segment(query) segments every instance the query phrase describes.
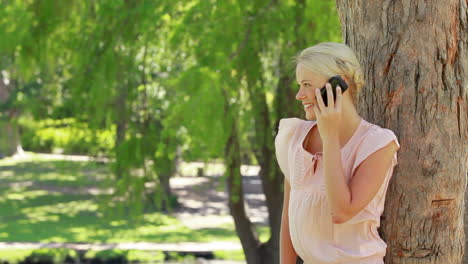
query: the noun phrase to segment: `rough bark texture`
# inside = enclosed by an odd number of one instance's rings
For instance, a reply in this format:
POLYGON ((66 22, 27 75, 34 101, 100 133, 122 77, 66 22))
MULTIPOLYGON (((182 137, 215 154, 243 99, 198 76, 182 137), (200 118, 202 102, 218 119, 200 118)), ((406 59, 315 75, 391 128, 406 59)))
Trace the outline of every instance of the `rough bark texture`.
POLYGON ((399 163, 396 168, 388 190, 385 207, 379 232, 388 245, 385 263, 429 263, 458 264, 463 263, 465 240, 463 219, 465 210, 464 198, 467 182, 468 146, 467 113, 468 61, 468 12, 466 0, 423 1, 402 1, 378 0, 374 1, 336 0, 337 6, 342 25, 343 39, 356 53, 363 67, 367 84, 361 92, 358 107, 359 113, 371 122, 393 130, 401 143, 398 158, 399 163))
MULTIPOLYGON (((468 227, 468 210, 466 210, 468 203, 468 196, 466 191, 465 193, 465 203, 464 222, 465 240, 465 245, 464 254, 463 263, 468 263, 468 241, 467 237, 468 227)), ((467 176, 468 178, 468 173, 467 176)))

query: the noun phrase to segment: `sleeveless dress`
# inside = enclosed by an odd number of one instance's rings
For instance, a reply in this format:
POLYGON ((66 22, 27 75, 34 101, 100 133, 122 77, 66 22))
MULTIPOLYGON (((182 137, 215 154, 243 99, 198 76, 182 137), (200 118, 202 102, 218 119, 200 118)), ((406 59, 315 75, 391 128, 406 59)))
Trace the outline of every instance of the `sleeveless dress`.
MULTIPOLYGON (((289 227, 292 243, 297 255, 304 260, 304 264, 384 264, 383 259, 385 255, 387 244, 380 238, 377 229, 380 225, 380 217, 383 212, 386 192, 394 167, 397 163, 397 154, 395 153, 392 161, 392 165, 386 174, 384 182, 375 196, 368 205, 352 218, 342 224, 333 224, 331 212, 328 206, 328 202, 322 164, 322 153, 318 152, 314 155, 304 149, 303 143, 307 134, 317 122, 304 120, 297 118, 282 118, 279 124, 278 133, 275 138, 275 148, 278 165, 291 186, 289 205, 289 227)), ((360 124, 348 142, 340 149, 344 174, 348 183, 359 164, 370 155, 379 149, 394 141, 401 147, 393 131, 368 122, 361 118, 360 124)))

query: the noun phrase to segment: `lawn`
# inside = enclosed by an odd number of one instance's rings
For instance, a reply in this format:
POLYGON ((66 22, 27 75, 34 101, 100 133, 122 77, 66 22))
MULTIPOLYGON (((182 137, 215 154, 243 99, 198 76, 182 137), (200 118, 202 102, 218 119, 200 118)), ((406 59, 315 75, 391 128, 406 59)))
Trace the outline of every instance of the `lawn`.
MULTIPOLYGON (((108 194, 97 192, 104 189, 109 171, 105 164, 91 161, 77 161, 45 159, 38 155, 30 154, 31 158, 18 160, 8 159, 0 159, 0 241, 7 242, 75 242, 98 243, 141 242, 188 242, 239 241, 232 224, 193 230, 182 224, 175 216, 157 212, 145 213, 140 222, 131 222, 128 217, 104 214, 102 208, 102 198, 108 194)), ((269 234, 267 228, 262 227, 258 229, 261 235, 260 240, 265 241, 269 234)), ((221 255, 229 255, 228 252, 221 255)))

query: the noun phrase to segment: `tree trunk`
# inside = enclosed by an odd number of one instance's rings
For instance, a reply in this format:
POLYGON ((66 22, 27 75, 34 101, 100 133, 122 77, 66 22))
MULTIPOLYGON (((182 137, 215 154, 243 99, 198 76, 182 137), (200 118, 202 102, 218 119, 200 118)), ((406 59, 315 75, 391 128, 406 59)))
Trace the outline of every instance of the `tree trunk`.
POLYGON ((279 234, 281 222, 282 208, 282 188, 283 178, 276 164, 273 145, 274 140, 272 132, 271 121, 269 117, 269 111, 265 94, 261 88, 255 85, 255 79, 249 79, 248 91, 251 102, 255 127, 255 143, 252 144, 252 148, 260 167, 259 175, 261 179, 263 192, 265 196, 268 213, 269 225, 271 232, 270 240, 263 246, 265 253, 271 254, 270 258, 275 261, 267 263, 279 263, 279 234))
POLYGON ((260 257, 257 253, 257 249, 259 245, 259 241, 253 225, 247 215, 245 210, 243 194, 242 177, 240 173, 240 151, 238 134, 236 121, 233 121, 231 132, 227 142, 225 151, 226 173, 228 194, 230 214, 234 217, 235 228, 241 242, 246 259, 248 264, 260 264, 260 257))
MULTIPOLYGON (((287 51, 292 51, 295 53, 304 48, 307 44, 306 37, 300 31, 300 27, 304 22, 306 6, 306 0, 296 0, 295 13, 294 33, 294 38, 291 44, 293 48, 286 47, 281 52, 279 58, 279 71, 280 75, 276 91, 274 110, 276 114, 277 120, 274 125, 276 135, 278 131, 279 121, 281 118, 295 116, 304 116, 304 112, 298 107, 296 107, 297 101, 295 98, 296 94, 296 90, 291 87, 291 84, 295 78, 294 74, 290 74, 295 71, 289 68, 290 66, 288 62, 292 54, 287 51)), ((280 190, 277 196, 280 201, 278 204, 279 216, 280 218, 279 227, 276 227, 279 236, 279 234, 281 223, 281 215, 283 206, 284 176, 277 165, 276 156, 273 150, 270 155, 270 164, 274 164, 275 168, 272 173, 276 173, 279 177, 274 184, 279 184, 280 190)), ((298 255, 296 260, 298 264, 303 263, 302 259, 298 255)), ((274 263, 279 263, 279 237, 278 240, 278 261, 274 263)))
POLYGON ((164 165, 159 165, 159 169, 158 177, 163 193, 162 205, 164 210, 171 210, 170 199, 172 196, 170 181, 171 176, 174 175, 175 171, 174 163, 169 154, 170 151, 168 146, 172 143, 170 137, 166 137, 164 140, 165 145, 167 146, 165 151, 168 155, 164 155, 159 161, 162 161, 164 165))
POLYGON ((0 138, 0 158, 16 155, 14 154, 23 154, 23 150, 20 141, 20 137, 18 125, 11 119, 4 121, 0 121, 0 131, 4 132, 0 138))
MULTIPOLYGON (((279 246, 274 244, 274 229, 269 241, 265 243, 260 242, 254 225, 250 220, 245 210, 242 177, 240 170, 241 166, 240 140, 238 132, 238 121, 235 114, 230 110, 235 108, 231 106, 229 101, 232 96, 228 95, 227 90, 223 90, 223 98, 225 105, 224 111, 226 119, 231 121, 226 123, 226 129, 229 133, 227 140, 225 149, 226 185, 228 193, 228 205, 234 221, 236 232, 241 242, 247 263, 250 264, 275 264, 279 263, 275 249, 279 246)), ((276 220, 271 220, 271 217, 275 217, 275 212, 271 213, 272 210, 269 209, 270 216, 270 221, 277 225, 276 220)), ((280 207, 281 204, 274 204, 273 207, 280 207)), ((265 182, 263 186, 265 190, 265 182)))
POLYGON ((115 148, 117 152, 116 166, 115 175, 117 179, 123 179, 123 172, 126 168, 121 165, 122 160, 120 160, 119 155, 119 148, 125 140, 127 129, 127 103, 128 87, 124 84, 117 84, 118 93, 114 103, 115 119, 116 131, 115 144, 115 148))
POLYGON ((369 121, 395 131, 400 142, 399 162, 388 190, 385 207, 379 232, 388 245, 385 263, 432 263, 457 264, 462 263, 465 241, 463 221, 464 213, 464 195, 467 183, 467 119, 468 55, 467 51, 468 13, 467 0, 425 1, 396 1, 380 0, 374 1, 336 0, 338 12, 342 25, 343 40, 355 51, 363 67, 367 83, 360 95, 359 112, 369 121))
MULTIPOLYGON (((305 40, 298 32, 303 21, 306 4, 304 0, 296 0, 295 13, 295 36, 294 41, 288 43, 278 58, 280 75, 277 88, 277 94, 274 109, 269 109, 265 92, 263 88, 264 84, 262 77, 258 86, 261 65, 260 61, 255 59, 257 54, 261 54, 261 47, 251 44, 249 48, 243 51, 246 60, 239 66, 239 72, 243 71, 247 81, 247 87, 255 125, 255 140, 251 145, 260 167, 259 175, 262 181, 262 189, 265 196, 271 237, 264 243, 259 242, 255 231, 245 212, 242 187, 242 176, 235 170, 236 166, 240 166, 240 160, 238 145, 237 131, 234 126, 226 151, 226 157, 231 160, 234 156, 239 162, 227 161, 228 189, 231 196, 239 199, 228 202, 235 222, 237 233, 243 246, 246 259, 249 264, 263 263, 268 264, 279 264, 279 253, 281 217, 283 202, 283 184, 284 178, 277 165, 274 147, 274 133, 278 126, 278 122, 272 122, 270 112, 274 111, 277 117, 302 114, 299 108, 294 107, 295 99, 295 92, 291 85, 292 78, 290 66, 287 62, 292 54, 304 46, 305 40)), ((248 31, 253 34, 262 34, 251 27, 248 31)))
MULTIPOLYGON (((4 112, 5 116, 0 115, 0 131, 2 131, 0 138, 0 158, 11 156, 17 154, 23 154, 23 151, 20 140, 19 127, 14 120, 18 118, 18 113, 17 109, 11 108, 4 112)), ((13 84, 18 82, 13 81, 9 83, 3 80, 3 77, 0 72, 0 105, 5 104, 10 105, 12 100, 11 96, 13 87, 13 84)))
MULTIPOLYGON (((464 221, 465 241, 464 258, 463 263, 468 263, 468 254, 467 250, 468 244, 468 239, 466 239, 467 234, 468 230, 468 210, 466 210, 468 203, 468 195, 466 191, 465 194, 465 204, 464 221)), ((467 176, 468 178, 468 175, 467 176)))

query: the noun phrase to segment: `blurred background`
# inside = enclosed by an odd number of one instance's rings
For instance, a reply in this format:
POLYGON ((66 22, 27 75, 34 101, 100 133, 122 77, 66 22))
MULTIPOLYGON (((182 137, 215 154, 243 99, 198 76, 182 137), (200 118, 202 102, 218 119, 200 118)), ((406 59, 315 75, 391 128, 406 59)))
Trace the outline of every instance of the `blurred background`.
POLYGON ((303 115, 300 102, 296 100, 295 70, 291 60, 300 50, 321 42, 342 42, 340 24, 334 0, 277 0, 267 1, 225 0, 0 0, 0 260, 7 263, 247 263, 247 255, 264 263, 278 263, 279 229, 282 204, 283 177, 276 163, 274 144, 279 118, 303 115))

